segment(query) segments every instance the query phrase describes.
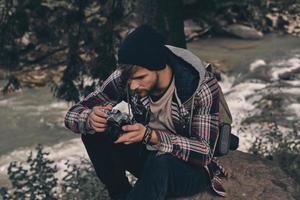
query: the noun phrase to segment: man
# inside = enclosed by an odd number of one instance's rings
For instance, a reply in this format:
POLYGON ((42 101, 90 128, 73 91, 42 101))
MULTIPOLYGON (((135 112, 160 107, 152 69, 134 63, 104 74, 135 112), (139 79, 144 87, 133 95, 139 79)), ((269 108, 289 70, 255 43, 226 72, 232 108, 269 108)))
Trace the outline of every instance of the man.
POLYGON ((70 108, 65 119, 65 125, 74 132, 82 134, 82 140, 99 178, 106 186, 112 199, 164 199, 168 197, 190 196, 206 189, 214 178, 210 177, 209 168, 212 161, 219 131, 219 87, 213 75, 205 70, 205 64, 188 50, 165 45, 165 39, 148 25, 142 25, 132 32, 124 41, 118 53, 118 60, 119 66, 101 86, 79 103, 70 108), (123 100, 129 103, 136 123, 122 127, 123 133, 116 141, 112 140, 107 129, 107 115, 104 109, 109 110, 123 100), (138 178, 133 188, 129 183, 124 170, 129 171, 138 178))

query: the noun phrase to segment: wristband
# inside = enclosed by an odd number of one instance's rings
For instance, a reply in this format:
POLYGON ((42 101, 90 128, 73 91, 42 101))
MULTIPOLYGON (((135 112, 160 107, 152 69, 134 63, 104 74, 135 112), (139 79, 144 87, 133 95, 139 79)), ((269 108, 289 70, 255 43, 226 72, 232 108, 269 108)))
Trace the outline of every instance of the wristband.
POLYGON ((148 144, 150 140, 152 135, 151 136, 152 130, 150 127, 146 126, 146 128, 142 141, 143 144, 148 144))

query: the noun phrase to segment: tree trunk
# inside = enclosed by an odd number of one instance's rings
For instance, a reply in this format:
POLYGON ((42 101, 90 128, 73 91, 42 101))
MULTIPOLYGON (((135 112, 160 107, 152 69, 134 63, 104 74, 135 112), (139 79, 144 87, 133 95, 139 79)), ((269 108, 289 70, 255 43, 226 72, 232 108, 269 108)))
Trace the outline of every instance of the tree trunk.
POLYGON ((138 16, 140 16, 139 23, 142 24, 148 24, 155 28, 159 32, 164 35, 167 39, 168 44, 183 48, 186 48, 186 44, 184 32, 183 15, 183 4, 182 0, 138 0, 137 11, 138 16))

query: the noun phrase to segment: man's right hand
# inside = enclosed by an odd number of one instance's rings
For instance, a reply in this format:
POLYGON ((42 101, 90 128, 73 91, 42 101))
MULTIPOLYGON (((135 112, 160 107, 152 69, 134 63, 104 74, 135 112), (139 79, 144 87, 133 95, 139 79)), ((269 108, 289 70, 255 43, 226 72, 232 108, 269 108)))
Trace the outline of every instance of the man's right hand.
POLYGON ((107 105, 105 106, 97 106, 93 107, 93 108, 90 114, 89 114, 87 122, 91 128, 92 128, 97 132, 101 133, 105 131, 107 127, 107 114, 102 111, 104 109, 112 110, 112 106, 111 105, 107 105))

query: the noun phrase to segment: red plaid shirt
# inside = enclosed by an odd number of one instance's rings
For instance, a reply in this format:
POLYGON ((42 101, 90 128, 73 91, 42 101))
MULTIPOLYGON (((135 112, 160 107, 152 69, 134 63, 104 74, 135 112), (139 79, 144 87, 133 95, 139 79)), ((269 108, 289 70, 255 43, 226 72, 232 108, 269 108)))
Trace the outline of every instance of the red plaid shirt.
MULTIPOLYGON (((192 97, 182 104, 174 101, 172 103, 172 119, 176 130, 176 134, 166 131, 156 130, 160 143, 155 146, 158 151, 164 153, 170 153, 179 158, 185 161, 191 162, 203 166, 207 166, 213 157, 215 146, 219 131, 219 86, 217 81, 211 73, 206 72, 204 80, 199 86, 192 97), (191 133, 189 133, 190 127, 191 129, 191 133), (191 118, 191 112, 193 113, 191 118)), ((87 121, 88 116, 94 106, 109 104, 115 105, 123 99, 125 94, 124 89, 124 82, 122 83, 121 79, 122 79, 120 71, 116 70, 109 78, 104 81, 102 85, 83 100, 70 108, 65 117, 65 126, 76 133, 89 134, 93 134, 95 131, 88 126, 87 121)), ((146 108, 148 105, 148 101, 142 101, 146 108)))

